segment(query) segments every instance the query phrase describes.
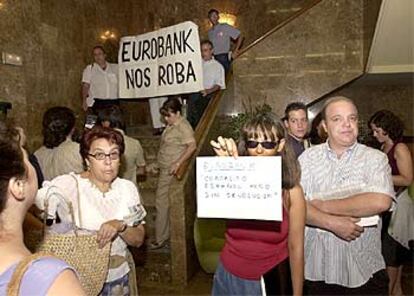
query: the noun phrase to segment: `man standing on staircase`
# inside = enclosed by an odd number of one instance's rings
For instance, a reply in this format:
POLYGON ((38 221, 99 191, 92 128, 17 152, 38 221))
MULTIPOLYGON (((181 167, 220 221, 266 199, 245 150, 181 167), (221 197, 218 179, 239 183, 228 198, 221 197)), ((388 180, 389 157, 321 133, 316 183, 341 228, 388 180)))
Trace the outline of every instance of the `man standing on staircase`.
POLYGON ((216 60, 222 64, 224 68, 226 73, 227 73, 230 67, 231 61, 238 57, 240 48, 242 44, 243 39, 239 30, 228 24, 224 23, 219 23, 219 12, 215 9, 211 9, 208 13, 208 17, 213 27, 208 31, 208 35, 209 39, 212 43, 214 48, 214 56, 216 60), (234 40, 236 43, 234 47, 233 51, 230 51, 231 47, 231 40, 234 40))
POLYGON ((304 138, 307 136, 308 128, 308 122, 307 109, 306 105, 300 102, 295 102, 288 105, 285 110, 284 124, 288 131, 288 135, 287 139, 293 148, 297 158, 310 146, 308 140, 304 138))
POLYGON ((201 50, 203 61, 203 85, 204 89, 200 92, 190 94, 188 104, 187 117, 194 130, 208 105, 210 100, 218 90, 225 89, 225 71, 222 65, 213 58, 213 46, 212 42, 208 40, 201 41, 201 50))
POLYGON ((118 96, 118 65, 106 61, 106 54, 103 46, 98 45, 93 48, 93 54, 94 62, 86 67, 84 70, 82 80, 82 90, 83 108, 86 112, 90 107, 96 114, 98 110, 108 106, 119 105, 118 96))

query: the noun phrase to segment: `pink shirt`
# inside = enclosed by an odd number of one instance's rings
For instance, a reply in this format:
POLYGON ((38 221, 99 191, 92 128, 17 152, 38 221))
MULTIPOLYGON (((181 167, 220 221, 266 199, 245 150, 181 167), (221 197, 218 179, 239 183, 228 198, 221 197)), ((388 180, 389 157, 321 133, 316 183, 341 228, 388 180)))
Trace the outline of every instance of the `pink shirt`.
POLYGON ((271 221, 243 220, 231 220, 227 221, 226 240, 225 245, 221 253, 220 259, 225 269, 234 275, 247 280, 259 280, 262 275, 277 265, 288 257, 288 217, 286 212, 283 208, 283 222, 271 221))

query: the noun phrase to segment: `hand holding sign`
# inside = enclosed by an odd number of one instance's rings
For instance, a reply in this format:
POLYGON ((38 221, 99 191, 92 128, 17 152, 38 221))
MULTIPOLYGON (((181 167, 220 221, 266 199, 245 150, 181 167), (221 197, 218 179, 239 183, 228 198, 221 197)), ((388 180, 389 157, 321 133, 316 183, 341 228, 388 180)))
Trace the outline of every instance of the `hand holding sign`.
POLYGON ((213 148, 217 156, 234 156, 236 159, 238 156, 237 144, 235 142, 232 138, 224 138, 220 136, 219 136, 216 143, 214 140, 210 141, 210 144, 213 148))
MULTIPOLYGON (((198 217, 205 218, 255 219, 261 220, 282 221, 281 160, 280 156, 272 157, 240 157, 236 159, 229 157, 197 157, 196 169, 197 173, 197 209, 198 217)), ((220 138, 220 143, 214 142, 215 148, 223 156, 229 156, 227 145, 235 144, 232 139, 226 139, 220 138)), ((229 150, 233 149, 231 145, 229 150)))

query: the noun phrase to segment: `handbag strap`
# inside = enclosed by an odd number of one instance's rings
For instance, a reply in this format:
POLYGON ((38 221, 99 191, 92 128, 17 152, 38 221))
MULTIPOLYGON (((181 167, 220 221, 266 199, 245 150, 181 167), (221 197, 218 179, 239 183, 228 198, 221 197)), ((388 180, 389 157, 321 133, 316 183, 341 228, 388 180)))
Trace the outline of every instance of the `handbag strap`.
MULTIPOLYGON (((76 197, 78 205, 78 216, 80 228, 82 228, 82 223, 80 201, 80 194, 79 183, 77 179, 74 175, 70 174, 69 175, 75 180, 76 186, 76 197)), ((70 214, 74 231, 76 236, 78 236, 78 231, 77 233, 78 228, 76 224, 73 206, 72 202, 67 200, 64 196, 62 196, 69 209, 70 214)), ((45 237, 46 232, 45 230, 46 226, 46 222, 48 210, 49 198, 50 198, 49 191, 54 186, 50 186, 52 187, 49 187, 46 193, 45 204, 45 213, 43 219, 43 237, 45 237)))
MULTIPOLYGON (((82 222, 81 208, 80 201, 80 191, 78 179, 74 175, 70 174, 70 176, 72 176, 75 181, 76 185, 76 195, 78 207, 77 206, 78 210, 79 227, 82 228, 83 223, 82 222)), ((74 218, 75 217, 73 217, 73 221, 75 221, 74 218)), ((72 213, 74 216, 73 211, 73 209, 72 212, 72 213)))
POLYGON ((35 253, 31 255, 26 257, 22 260, 20 262, 17 266, 8 284, 7 291, 7 296, 18 296, 20 295, 19 290, 20 292, 21 282, 23 277, 25 273, 28 269, 32 263, 40 258, 49 256, 51 256, 44 253, 35 253))

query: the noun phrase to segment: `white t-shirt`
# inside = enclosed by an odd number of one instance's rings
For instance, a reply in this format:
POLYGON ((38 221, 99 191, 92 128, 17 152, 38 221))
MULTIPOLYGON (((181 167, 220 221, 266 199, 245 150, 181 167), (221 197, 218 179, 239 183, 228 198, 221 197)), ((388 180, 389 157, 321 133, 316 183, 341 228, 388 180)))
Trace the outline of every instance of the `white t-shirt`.
POLYGON ((44 146, 41 147, 37 150, 34 153, 38 161, 44 177, 44 180, 51 180, 58 176, 72 172, 79 173, 83 171, 83 161, 79 151, 79 144, 73 141, 69 138, 68 138, 58 146, 51 149, 44 146))
POLYGON ((213 58, 207 61, 203 60, 203 85, 204 89, 209 89, 213 87, 215 85, 219 85, 221 89, 225 89, 225 72, 223 66, 212 57, 213 58))
POLYGON ((93 104, 95 99, 118 99, 118 64, 108 63, 107 61, 107 66, 104 71, 98 64, 94 63, 86 67, 83 72, 82 82, 90 84, 89 93, 86 102, 90 108, 93 104))
MULTIPOLYGON (((113 219, 122 220, 127 216, 131 214, 130 209, 137 205, 141 204, 140 200, 140 196, 136 186, 130 181, 125 179, 117 178, 112 182, 110 191, 103 193, 88 179, 82 178, 79 174, 71 173, 56 178, 51 181, 45 181, 42 188, 38 191, 35 202, 36 206, 43 210, 46 194, 58 196, 63 196, 67 200, 72 202, 76 225, 80 228, 94 231, 98 231, 103 223, 113 219), (79 195, 81 214, 81 219, 79 218, 78 211, 79 206, 77 200, 77 181, 79 185, 79 195)), ((126 257, 127 244, 119 235, 112 243, 110 256, 117 255, 126 257)), ((120 278, 129 272, 129 267, 127 262, 124 263, 118 267, 113 269, 109 269, 106 282, 110 282, 120 278)), ((69 211, 67 206, 64 202, 60 202, 57 206, 57 210, 59 216, 63 222, 71 222, 69 211)), ((57 203, 52 204, 52 200, 49 201, 49 210, 56 210, 51 208, 57 203)))

